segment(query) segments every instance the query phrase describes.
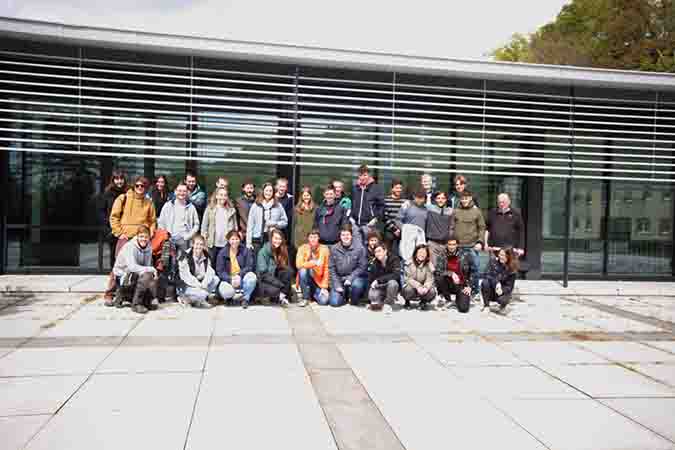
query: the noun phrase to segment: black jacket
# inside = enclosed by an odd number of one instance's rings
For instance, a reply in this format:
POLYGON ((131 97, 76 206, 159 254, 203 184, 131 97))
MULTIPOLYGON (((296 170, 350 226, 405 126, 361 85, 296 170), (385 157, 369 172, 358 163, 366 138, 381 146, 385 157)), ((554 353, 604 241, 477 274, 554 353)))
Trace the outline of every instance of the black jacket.
POLYGON ((442 208, 435 205, 431 205, 426 208, 430 211, 427 216, 426 229, 425 231, 427 240, 438 242, 445 244, 454 231, 454 210, 448 207, 442 208))
POLYGON ((326 207, 325 201, 316 209, 314 219, 314 228, 318 228, 320 233, 320 238, 322 242, 335 243, 339 240, 340 230, 341 226, 346 222, 345 212, 343 208, 336 203, 333 204, 331 208, 326 207))
POLYGON ((384 266, 377 258, 369 268, 368 278, 371 285, 373 281, 377 280, 378 284, 385 284, 392 280, 393 280, 400 284, 401 269, 399 256, 388 254, 384 266))
POLYGON ((156 213, 157 217, 159 217, 163 206, 168 201, 169 197, 169 193, 165 191, 165 195, 163 197, 158 189, 153 189, 150 193, 150 197, 153 203, 156 213))
POLYGON ((510 295, 515 287, 516 273, 510 271, 509 268, 502 264, 495 256, 491 256, 484 278, 496 287, 496 283, 501 283, 503 295, 510 295))
MULTIPOLYGON (((436 260, 434 266, 435 270, 434 275, 436 279, 446 277, 450 274, 447 269, 448 261, 450 257, 446 249, 436 260)), ((469 259, 465 257, 461 251, 458 251, 455 257, 459 258, 459 266, 461 270, 463 278, 463 287, 471 286, 471 267, 469 259)))
POLYGON ((381 187, 373 181, 363 189, 357 184, 354 185, 352 192, 352 199, 351 218, 355 221, 358 226, 366 226, 371 219, 376 218, 380 221, 383 221, 384 209, 384 193, 381 187))
POLYGON ((107 190, 102 193, 99 199, 98 206, 98 219, 99 223, 104 229, 104 235, 107 239, 112 237, 112 232, 110 224, 110 216, 113 204, 117 197, 126 193, 125 189, 118 190, 114 188, 113 189, 107 190))
POLYGON ((511 208, 505 213, 497 208, 488 211, 486 223, 486 229, 489 233, 488 240, 489 245, 493 247, 503 247, 524 248, 525 242, 525 228, 523 222, 522 216, 519 210, 511 208))

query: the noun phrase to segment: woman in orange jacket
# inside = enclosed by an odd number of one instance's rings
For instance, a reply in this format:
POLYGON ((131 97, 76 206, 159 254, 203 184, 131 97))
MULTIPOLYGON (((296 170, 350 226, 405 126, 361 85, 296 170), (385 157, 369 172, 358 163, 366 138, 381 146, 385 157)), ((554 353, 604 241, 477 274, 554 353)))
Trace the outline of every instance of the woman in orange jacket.
POLYGON ((320 236, 318 229, 314 229, 308 233, 306 241, 298 250, 296 258, 296 266, 298 270, 297 281, 301 288, 302 292, 302 299, 299 300, 299 306, 305 307, 311 299, 315 299, 319 304, 327 304, 329 296, 329 274, 328 265, 330 252, 328 247, 319 243, 320 236))

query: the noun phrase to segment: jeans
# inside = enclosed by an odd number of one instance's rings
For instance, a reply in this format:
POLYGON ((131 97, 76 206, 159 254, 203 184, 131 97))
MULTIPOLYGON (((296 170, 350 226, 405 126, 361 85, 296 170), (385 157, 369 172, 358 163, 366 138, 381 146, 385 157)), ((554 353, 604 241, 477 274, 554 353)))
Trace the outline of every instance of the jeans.
POLYGON ((321 296, 321 288, 317 284, 313 277, 312 273, 312 269, 300 269, 299 274, 299 280, 303 298, 307 300, 314 299, 318 303, 323 305, 328 304, 328 297, 321 296))
POLYGON ((185 286, 177 290, 179 295, 186 298, 191 303, 193 303, 205 301, 210 294, 214 294, 216 291, 220 282, 218 278, 214 277, 208 285, 207 289, 191 287, 192 286, 185 286))
POLYGON ((471 287, 472 295, 475 295, 479 293, 480 264, 480 257, 478 252, 472 247, 464 247, 461 249, 465 256, 465 257, 469 259, 471 271, 471 287))
MULTIPOLYGON (((357 305, 366 290, 368 283, 367 278, 354 278, 350 287, 344 286, 344 292, 339 292, 333 287, 331 288, 328 303, 332 306, 336 307, 344 305, 348 298, 353 305, 357 305)), ((344 282, 344 277, 342 281, 344 282)))
MULTIPOLYGON (((240 288, 243 293, 244 299, 250 302, 252 293, 254 292, 257 282, 257 277, 255 273, 249 272, 242 278, 240 288)), ((234 297, 237 291, 230 283, 223 281, 219 285, 218 291, 220 295, 224 300, 228 300, 234 297)))

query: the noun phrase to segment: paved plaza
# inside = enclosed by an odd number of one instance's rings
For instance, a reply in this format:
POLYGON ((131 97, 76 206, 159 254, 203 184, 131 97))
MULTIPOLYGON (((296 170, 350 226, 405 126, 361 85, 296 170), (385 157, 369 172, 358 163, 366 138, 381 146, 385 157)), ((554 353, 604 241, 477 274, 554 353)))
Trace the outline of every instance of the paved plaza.
POLYGON ((252 306, 249 310, 220 306, 210 310, 193 310, 170 304, 144 316, 103 306, 100 289, 105 279, 98 276, 0 276, 0 448, 4 449, 312 449, 446 449, 454 447, 474 449, 675 449, 675 283, 572 282, 567 290, 554 281, 519 281, 516 297, 506 314, 482 313, 476 303, 467 315, 454 309, 375 312, 362 308, 252 306))

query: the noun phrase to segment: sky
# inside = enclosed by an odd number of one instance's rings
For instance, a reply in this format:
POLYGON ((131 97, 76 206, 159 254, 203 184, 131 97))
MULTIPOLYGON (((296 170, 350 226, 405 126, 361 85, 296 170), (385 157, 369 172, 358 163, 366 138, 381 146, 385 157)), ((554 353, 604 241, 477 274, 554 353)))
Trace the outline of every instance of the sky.
POLYGON ((484 0, 345 0, 329 2, 316 0, 116 0, 0 0, 0 16, 109 28, 271 43, 449 58, 485 59, 490 51, 505 43, 514 32, 527 33, 552 20, 568 0, 516 0, 506 1, 484 0))

